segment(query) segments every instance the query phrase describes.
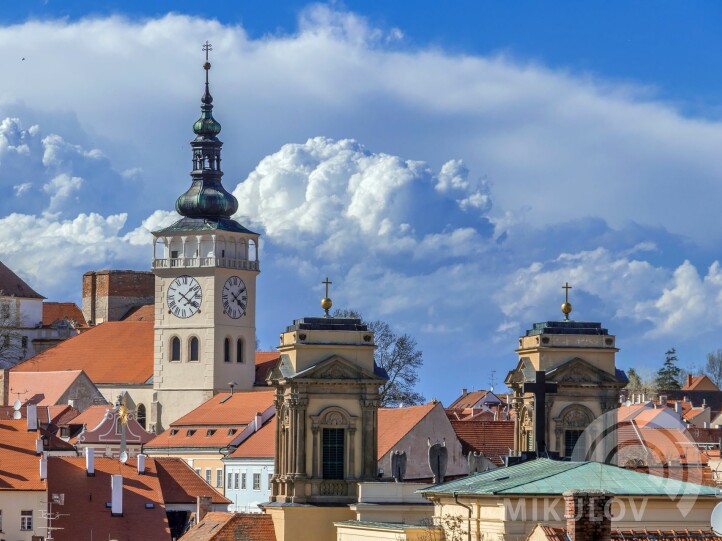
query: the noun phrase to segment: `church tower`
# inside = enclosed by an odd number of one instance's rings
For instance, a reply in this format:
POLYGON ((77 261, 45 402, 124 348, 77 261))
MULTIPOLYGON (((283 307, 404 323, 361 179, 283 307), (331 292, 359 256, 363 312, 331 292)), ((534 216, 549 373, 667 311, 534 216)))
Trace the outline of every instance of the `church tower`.
POLYGON ((615 338, 598 322, 573 321, 569 318, 572 308, 568 298, 570 286, 566 284, 567 297, 562 307, 564 320, 535 323, 519 340, 517 367, 506 378, 506 385, 514 391, 514 406, 516 414, 515 453, 534 452, 555 454, 568 459, 608 462, 614 459, 616 451, 616 412, 620 391, 627 383, 626 375, 615 364, 616 347, 615 338), (535 423, 535 399, 545 402, 545 417, 541 423, 535 423), (539 376, 547 382, 547 387, 556 389, 545 396, 528 392, 530 388, 540 391, 539 376), (535 433, 539 426, 545 427, 542 437, 535 433), (545 442, 546 449, 538 449, 538 442, 545 442), (590 448, 594 448, 594 455, 587 456, 590 448))
POLYGON ((155 278, 154 396, 150 424, 158 433, 170 423, 232 384, 239 390, 251 389, 255 376, 255 332, 256 278, 259 272, 258 235, 231 219, 238 207, 237 199, 222 186, 220 125, 214 118, 208 76, 211 66, 207 56, 212 47, 207 42, 202 49, 206 52, 205 73, 205 91, 201 100, 201 117, 193 124, 191 187, 176 201, 176 210, 183 217, 172 225, 153 233, 153 270, 155 278))

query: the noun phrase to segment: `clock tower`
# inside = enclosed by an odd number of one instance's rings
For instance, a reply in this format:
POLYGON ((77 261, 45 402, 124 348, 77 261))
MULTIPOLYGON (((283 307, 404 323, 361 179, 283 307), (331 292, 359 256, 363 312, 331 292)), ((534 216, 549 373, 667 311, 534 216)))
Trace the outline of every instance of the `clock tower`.
POLYGON ((203 48, 206 53, 205 72, 205 91, 201 100, 201 116, 193 126, 191 186, 176 202, 176 209, 182 218, 172 225, 153 233, 153 271, 155 275, 155 318, 153 396, 150 426, 158 432, 217 393, 228 390, 231 385, 240 390, 248 390, 253 386, 255 377, 255 331, 256 277, 259 272, 258 235, 230 218, 238 208, 237 199, 222 186, 220 124, 213 118, 213 99, 209 90, 208 74, 211 66, 207 56, 212 47, 206 42, 203 48))

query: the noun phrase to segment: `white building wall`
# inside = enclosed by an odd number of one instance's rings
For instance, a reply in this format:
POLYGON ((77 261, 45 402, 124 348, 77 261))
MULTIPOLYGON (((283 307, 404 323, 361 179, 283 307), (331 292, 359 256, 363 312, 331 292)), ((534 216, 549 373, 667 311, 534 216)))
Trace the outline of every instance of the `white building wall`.
POLYGON ((30 491, 9 490, 0 492, 0 510, 2 514, 2 533, 0 539, 6 539, 10 541, 32 541, 33 536, 46 536, 48 532, 44 529, 46 523, 41 514, 41 510, 46 509, 47 493, 43 491, 30 491), (32 511, 32 530, 21 530, 21 511, 32 511))
POLYGON ((262 512, 258 505, 269 501, 271 495, 270 476, 274 473, 273 458, 264 459, 224 459, 225 496, 233 502, 229 507, 230 512, 262 512), (260 489, 253 489, 253 478, 254 474, 260 475, 260 489), (244 473, 246 477, 246 487, 242 489, 242 482, 244 473), (236 478, 238 482, 238 488, 236 488, 236 478))

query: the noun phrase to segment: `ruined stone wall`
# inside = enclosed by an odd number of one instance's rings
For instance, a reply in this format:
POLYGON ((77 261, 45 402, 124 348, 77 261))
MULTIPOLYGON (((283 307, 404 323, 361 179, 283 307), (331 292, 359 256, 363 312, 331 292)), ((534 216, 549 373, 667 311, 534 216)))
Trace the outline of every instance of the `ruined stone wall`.
POLYGON ((154 273, 143 271, 113 270, 87 271, 83 276, 83 296, 82 309, 85 319, 92 324, 97 324, 107 321, 119 321, 131 308, 154 302, 154 273))

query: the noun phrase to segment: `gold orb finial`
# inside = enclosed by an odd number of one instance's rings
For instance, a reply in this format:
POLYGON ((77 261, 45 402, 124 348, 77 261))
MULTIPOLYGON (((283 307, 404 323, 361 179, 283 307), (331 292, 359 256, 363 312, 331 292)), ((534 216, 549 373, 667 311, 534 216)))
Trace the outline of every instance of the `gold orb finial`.
POLYGON ((561 288, 565 290, 565 302, 561 306, 561 310, 565 317, 565 320, 569 320, 569 315, 572 310, 572 306, 568 299, 569 291, 572 287, 565 281, 565 285, 561 288))
POLYGON ((325 312, 325 317, 330 317, 329 311, 332 306, 332 301, 329 296, 329 287, 332 283, 327 276, 325 280, 321 283, 325 285, 325 295, 321 302, 321 306, 325 312))

